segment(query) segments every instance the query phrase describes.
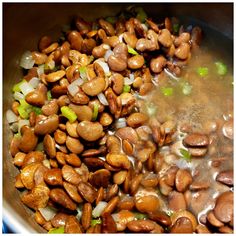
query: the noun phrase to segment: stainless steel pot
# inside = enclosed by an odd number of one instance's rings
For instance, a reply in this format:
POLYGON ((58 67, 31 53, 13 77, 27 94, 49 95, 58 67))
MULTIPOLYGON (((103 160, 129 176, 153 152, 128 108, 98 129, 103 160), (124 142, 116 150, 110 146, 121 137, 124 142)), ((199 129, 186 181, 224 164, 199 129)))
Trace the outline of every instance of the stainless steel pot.
MULTIPOLYGON (((11 95, 11 89, 14 83, 22 77, 22 72, 19 66, 19 58, 26 49, 31 50, 36 49, 38 40, 42 35, 47 34, 53 36, 56 40, 60 34, 61 26, 70 23, 74 16, 80 15, 89 21, 99 17, 103 17, 116 14, 123 8, 131 4, 117 3, 61 3, 29 3, 3 3, 3 10, 3 82, 3 163, 3 218, 13 232, 20 233, 26 233, 45 232, 40 226, 35 223, 31 211, 20 202, 19 192, 14 188, 14 178, 18 171, 12 164, 12 159, 9 153, 9 141, 11 137, 11 133, 5 119, 5 112, 11 105, 12 100, 11 95)), ((232 39, 233 37, 233 3, 197 3, 148 3, 146 4, 136 4, 142 6, 151 17, 156 18, 163 16, 179 16, 188 19, 197 19, 232 39)))

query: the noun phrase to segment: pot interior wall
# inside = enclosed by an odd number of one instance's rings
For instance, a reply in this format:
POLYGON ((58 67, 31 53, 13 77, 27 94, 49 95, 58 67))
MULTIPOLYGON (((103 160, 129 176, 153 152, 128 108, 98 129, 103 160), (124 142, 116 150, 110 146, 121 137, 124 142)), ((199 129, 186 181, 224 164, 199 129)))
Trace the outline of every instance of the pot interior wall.
MULTIPOLYGON (((3 3, 3 57, 4 61, 3 68, 3 115, 11 105, 12 100, 11 95, 11 88, 22 76, 22 70, 18 67, 20 57, 25 50, 36 50, 38 41, 41 36, 47 34, 51 36, 56 40, 59 37, 62 25, 69 24, 75 16, 81 16, 87 20, 91 21, 99 17, 114 15, 130 4, 114 3, 100 4, 90 3, 65 4, 45 3, 41 4, 13 3, 3 3)), ((190 20, 195 18, 216 29, 232 39, 233 4, 205 4, 181 3, 183 4, 159 3, 146 4, 136 4, 142 6, 149 15, 156 19, 166 16, 175 16, 186 17, 190 20)), ((9 153, 9 141, 11 134, 4 115, 3 120, 3 191, 4 217, 8 222, 9 226, 16 232, 22 233, 25 232, 44 232, 34 221, 33 216, 27 208, 20 202, 19 193, 14 186, 14 179, 18 171, 12 164, 12 159, 9 153)))

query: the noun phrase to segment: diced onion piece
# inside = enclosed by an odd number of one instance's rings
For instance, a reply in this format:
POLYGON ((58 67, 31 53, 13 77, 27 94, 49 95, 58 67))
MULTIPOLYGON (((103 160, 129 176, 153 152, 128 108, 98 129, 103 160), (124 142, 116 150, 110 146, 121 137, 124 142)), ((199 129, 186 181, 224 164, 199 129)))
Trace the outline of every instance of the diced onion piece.
POLYGON ((121 44, 122 42, 123 44, 123 34, 124 33, 120 34, 118 38, 121 44))
POLYGON ((102 93, 98 94, 97 96, 99 100, 104 106, 108 106, 109 105, 107 100, 104 94, 102 93))
POLYGON ((18 123, 18 133, 20 133, 21 128, 25 125, 29 126, 30 125, 29 120, 24 119, 20 119, 18 123))
POLYGON ((23 94, 26 95, 31 92, 35 90, 34 89, 28 82, 25 82, 23 83, 19 86, 23 94))
POLYGON ((93 62, 99 64, 102 68, 106 76, 109 76, 110 74, 110 69, 107 63, 103 61, 98 59, 99 60, 94 61, 96 62, 93 62))
POLYGON ((42 75, 43 73, 44 75, 44 64, 40 65, 39 65, 37 69, 38 76, 42 75))
POLYGON ((37 86, 38 86, 40 82, 39 78, 35 77, 34 77, 28 82, 30 86, 31 85, 33 88, 37 88, 37 86))
POLYGON ((117 129, 126 127, 127 126, 126 123, 126 119, 124 118, 120 118, 116 121, 115 126, 117 129))
POLYGON ((115 54, 113 52, 111 49, 108 49, 105 54, 104 57, 105 61, 107 61, 110 56, 115 54))
POLYGON ((77 92, 78 94, 79 89, 80 88, 76 85, 72 83, 66 88, 68 88, 68 92, 69 92, 71 96, 75 96, 76 94, 77 92))
POLYGON ((120 217, 119 213, 114 213, 111 215, 113 219, 116 223, 120 221, 120 217))
POLYGON ((7 110, 6 114, 6 118, 9 124, 12 123, 16 122, 18 119, 18 118, 15 113, 11 110, 9 110, 11 109, 7 110))
POLYGON ((48 221, 50 220, 57 214, 57 210, 51 207, 47 206, 44 208, 40 208, 38 209, 42 215, 45 220, 48 221))
POLYGON ((109 203, 102 201, 100 201, 94 209, 93 208, 92 215, 95 219, 96 218, 100 217, 100 216, 107 205, 109 203))
POLYGON ((13 123, 10 127, 10 129, 11 129, 13 133, 17 133, 18 131, 18 122, 13 123))
POLYGON ((145 32, 146 30, 147 32, 148 28, 146 24, 141 24, 141 25, 145 32))
POLYGON ((20 66, 25 69, 31 69, 33 66, 35 62, 32 57, 32 55, 30 51, 25 51, 27 52, 24 52, 20 60, 20 66))
POLYGON ((79 204, 79 205, 76 210, 77 210, 77 213, 76 217, 80 222, 80 220, 82 216, 82 212, 83 204, 79 204))
POLYGON ((50 161, 48 159, 44 159, 46 160, 42 160, 44 161, 42 162, 44 166, 50 169, 51 169, 50 161))

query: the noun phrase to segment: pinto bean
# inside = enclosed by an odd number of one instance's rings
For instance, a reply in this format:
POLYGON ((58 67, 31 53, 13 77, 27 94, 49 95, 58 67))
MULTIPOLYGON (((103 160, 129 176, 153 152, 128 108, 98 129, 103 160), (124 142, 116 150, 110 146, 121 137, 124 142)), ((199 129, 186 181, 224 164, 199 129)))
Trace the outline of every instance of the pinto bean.
POLYGON ((228 171, 223 171, 219 173, 216 177, 216 180, 222 183, 230 186, 234 185, 233 174, 233 170, 226 170, 228 171))
POLYGON ((162 56, 158 56, 158 57, 151 60, 150 66, 151 70, 155 73, 160 73, 166 65, 167 59, 162 56))
POLYGON ((65 165, 66 164, 65 160, 66 154, 62 152, 57 152, 56 154, 56 158, 57 162, 61 165, 65 165))
POLYGON ((104 161, 98 158, 88 157, 89 158, 84 158, 83 161, 88 167, 90 169, 94 170, 99 169, 104 167, 104 161))
POLYGON ((109 113, 103 112, 105 113, 102 113, 100 117, 99 122, 102 126, 108 126, 112 123, 113 119, 111 115, 109 113))
POLYGON ((102 213, 102 215, 109 213, 110 214, 114 211, 119 202, 120 199, 119 196, 116 196, 114 197, 110 200, 105 208, 102 213))
POLYGON ((58 129, 54 132, 54 139, 56 143, 60 144, 64 144, 66 141, 66 133, 58 129))
POLYGON ((61 169, 57 168, 55 168, 47 170, 44 174, 44 179, 46 183, 53 186, 62 185, 63 182, 62 177, 62 173, 61 169))
POLYGON ((71 48, 76 50, 81 51, 83 39, 80 33, 79 32, 74 30, 75 31, 71 31, 68 35, 68 40, 71 45, 71 48))
POLYGON ((133 144, 137 143, 139 139, 138 136, 136 132, 133 128, 129 127, 123 127, 125 128, 121 128, 117 130, 115 134, 119 137, 124 140, 125 139, 129 141, 129 142, 133 144))
POLYGON ((138 40, 135 34, 133 33, 128 32, 124 32, 123 35, 124 40, 128 46, 129 45, 131 48, 135 48, 136 44, 138 40))
POLYGON ((209 143, 209 139, 206 135, 202 134, 195 133, 187 135, 183 141, 183 142, 185 146, 196 147, 204 147, 208 145, 209 143))
POLYGON ((188 218, 184 217, 181 217, 177 219, 175 223, 172 227, 171 229, 171 233, 193 233, 193 227, 191 222, 188 218))
POLYGON ((55 99, 53 99, 46 104, 42 106, 42 112, 45 116, 54 115, 52 114, 57 114, 59 108, 57 102, 57 100, 55 99))
POLYGON ((201 157, 205 156, 206 152, 207 154, 208 149, 206 148, 188 148, 188 150, 191 155, 191 156, 196 157, 201 157))
POLYGON ((102 233, 116 233, 117 231, 117 227, 115 222, 112 216, 110 215, 112 214, 107 213, 105 214, 103 214, 102 217, 102 233))
POLYGON ((79 90, 73 97, 69 94, 68 96, 71 102, 72 102, 79 105, 83 105, 88 104, 89 100, 89 98, 83 91, 79 86, 79 90))
POLYGON ((165 29, 161 30, 161 32, 158 38, 158 41, 165 47, 170 47, 172 43, 173 40, 172 39, 170 31, 168 29, 165 29))
POLYGON ((35 51, 34 50, 31 54, 33 59, 35 62, 35 64, 40 65, 45 63, 47 59, 47 55, 46 54, 35 51))
POLYGON ((148 220, 135 220, 131 221, 127 223, 127 227, 130 231, 138 233, 136 232, 139 232, 148 233, 153 230, 154 230, 156 223, 154 221, 148 220))
POLYGON ((127 67, 127 62, 121 58, 117 56, 113 55, 109 56, 108 60, 108 64, 111 70, 116 71, 114 72, 119 72, 124 71, 127 67))
POLYGON ((92 185, 96 187, 101 187, 101 186, 105 188, 108 186, 111 175, 110 171, 105 169, 101 169, 94 172, 94 173, 90 175, 90 179, 89 180, 92 185))
POLYGON ((154 211, 148 212, 148 215, 151 220, 156 221, 162 225, 167 226, 171 225, 171 221, 169 216, 165 213, 161 211, 157 210, 159 211, 154 211))
POLYGON ((202 29, 200 27, 196 26, 194 27, 193 28, 191 34, 191 41, 196 44, 199 45, 200 45, 202 38, 202 29))
POLYGON ((60 227, 65 226, 65 223, 67 219, 69 216, 68 214, 62 212, 58 212, 51 220, 51 222, 53 226, 53 227, 57 228, 60 227))
POLYGON ((43 141, 44 149, 49 156, 50 158, 54 158, 56 156, 56 152, 55 141, 49 134, 46 134, 43 141))
POLYGON ((129 169, 130 167, 130 162, 127 156, 123 154, 113 153, 108 153, 106 157, 106 161, 109 162, 107 163, 115 167, 121 167, 119 168, 129 169))
POLYGON ((144 64, 144 57, 141 55, 136 55, 132 56, 132 57, 128 59, 127 64, 128 62, 128 67, 131 69, 137 69, 141 68, 144 64))
POLYGON ((231 192, 224 192, 217 198, 215 207, 213 211, 217 219, 224 223, 227 223, 231 221, 233 217, 233 193, 231 192))
POLYGON ((58 127, 59 123, 59 119, 58 115, 54 114, 55 115, 46 116, 42 115, 38 115, 36 118, 36 122, 34 130, 35 134, 39 135, 43 135, 51 133, 55 131, 58 127))
MULTIPOLYGON (((14 155, 13 163, 15 166, 20 167, 24 165, 24 160, 26 156, 26 154, 22 152, 17 152, 15 156, 14 155)), ((29 161, 27 161, 25 165, 26 166, 28 164, 31 164, 27 162, 29 161)))
POLYGON ((65 158, 66 162, 70 165, 74 166, 75 167, 80 167, 81 165, 81 161, 80 159, 76 154, 72 153, 65 156, 65 158))
POLYGON ((152 212, 154 212, 159 209, 160 205, 159 200, 156 196, 150 195, 145 195, 147 196, 137 197, 135 200, 135 205, 138 211, 145 213, 152 212))
POLYGON ((66 191, 71 198, 73 200, 78 203, 84 202, 83 201, 83 200, 81 196, 79 194, 76 186, 67 182, 63 182, 63 186, 66 191))
POLYGON ((144 125, 144 124, 148 119, 148 118, 145 114, 141 113, 132 113, 127 119, 127 123, 130 127, 134 128, 138 127, 142 125, 144 125))
POLYGON ((88 120, 86 121, 91 121, 92 117, 93 110, 92 112, 92 110, 89 106, 85 105, 78 105, 70 104, 69 107, 76 113, 77 117, 78 120, 81 121, 88 120))
POLYGON ((90 96, 95 96, 102 92, 104 90, 105 86, 105 79, 102 77, 96 77, 96 78, 87 82, 82 85, 82 89, 85 93, 86 94, 90 96))
POLYGON ((80 139, 73 138, 69 136, 67 136, 66 143, 67 148, 73 153, 77 154, 81 154, 79 153, 83 152, 84 148, 83 144, 78 140, 80 139))
POLYGON ((51 44, 52 40, 50 36, 44 35, 46 36, 44 36, 40 38, 38 47, 40 51, 43 51, 45 49, 51 44))
POLYGON ((174 211, 182 210, 186 210, 187 206, 186 205, 185 199, 183 194, 176 191, 172 191, 168 196, 168 200, 169 208, 174 211))
POLYGON ((191 175, 189 171, 185 169, 179 169, 176 174, 175 185, 176 185, 176 189, 180 192, 184 192, 189 186, 192 182, 193 180, 191 175))
POLYGON ((65 233, 70 234, 77 234, 75 233, 79 234, 83 233, 83 231, 82 227, 79 222, 77 218, 75 216, 71 215, 66 219, 65 226, 65 233))
POLYGON ((113 86, 112 88, 117 95, 119 95, 123 92, 124 78, 120 73, 114 73, 112 76, 111 80, 113 81, 113 86))
POLYGON ((188 43, 190 40, 190 34, 188 32, 184 32, 182 33, 177 37, 175 38, 174 43, 176 47, 180 46, 180 44, 184 42, 184 43, 188 43))
POLYGON ((19 160, 18 164, 20 164, 21 160, 23 160, 23 162, 21 166, 24 168, 26 166, 32 163, 42 162, 44 159, 44 154, 40 151, 33 151, 31 152, 30 152, 26 154, 20 152, 18 153, 17 154, 14 159, 14 163, 16 163, 15 159, 16 160, 19 160))
POLYGON ((115 30, 112 24, 107 21, 106 21, 103 19, 99 19, 99 25, 105 30, 107 34, 111 36, 115 35, 115 30))
POLYGON ((79 192, 87 202, 93 203, 95 200, 97 196, 97 193, 95 189, 89 184, 85 182, 80 182, 78 186, 78 190, 79 192))
POLYGON ((83 227, 85 230, 89 228, 91 222, 92 216, 92 207, 90 203, 85 203, 83 207, 81 222, 83 227))
POLYGON ((104 44, 101 44, 93 48, 92 53, 92 55, 96 58, 100 58, 104 57, 104 56, 106 52, 106 51, 110 49, 110 46, 106 44, 102 43, 104 44))
POLYGON ((74 170, 74 168, 68 165, 64 165, 62 168, 62 175, 64 179, 68 182, 72 184, 77 185, 80 183, 82 179, 80 175, 74 170))
POLYGON ((216 227, 220 227, 224 225, 224 223, 223 223, 216 218, 213 212, 214 211, 210 211, 210 213, 209 211, 207 215, 207 219, 210 223, 210 224, 216 227))
POLYGON ((66 130, 69 135, 74 138, 78 138, 79 136, 77 133, 76 129, 78 124, 77 120, 76 122, 75 120, 72 124, 70 121, 67 121, 66 126, 66 130))
POLYGON ((187 59, 189 55, 190 51, 190 45, 188 43, 182 42, 184 43, 181 43, 179 47, 175 50, 175 56, 180 59, 183 60, 187 59))

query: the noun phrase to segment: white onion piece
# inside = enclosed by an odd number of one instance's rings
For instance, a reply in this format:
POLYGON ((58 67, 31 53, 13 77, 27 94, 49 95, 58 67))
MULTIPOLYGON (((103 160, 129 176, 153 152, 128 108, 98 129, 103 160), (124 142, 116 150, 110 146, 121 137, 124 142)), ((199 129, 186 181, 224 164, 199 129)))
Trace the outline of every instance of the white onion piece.
POLYGON ((33 66, 35 62, 32 57, 32 55, 30 51, 25 51, 27 52, 24 52, 20 60, 20 66, 25 69, 31 69, 33 66))
POLYGON ((146 24, 141 24, 141 25, 145 32, 146 30, 147 32, 148 28, 146 24))
POLYGON ((111 215, 113 219, 116 223, 120 221, 120 215, 118 213, 114 213, 111 215))
POLYGON ((123 34, 124 33, 120 34, 118 38, 121 44, 122 42, 123 44, 123 34))
POLYGON ((15 92, 13 95, 14 99, 20 101, 22 98, 23 100, 25 96, 21 93, 19 92, 15 92))
POLYGON ((104 94, 103 93, 99 93, 97 96, 99 100, 104 106, 108 106, 109 104, 104 94))
POLYGON ((11 110, 9 110, 11 109, 7 110, 6 114, 6 118, 9 124, 12 123, 16 122, 18 119, 18 118, 15 113, 11 110))
POLYGON ((18 131, 18 122, 13 123, 10 127, 10 129, 14 132, 12 133, 17 133, 18 131))
POLYGON ((93 62, 99 64, 102 68, 106 76, 110 75, 110 69, 107 63, 98 59, 99 60, 94 61, 96 62, 93 62))
POLYGON ((33 88, 37 88, 40 82, 39 78, 35 77, 34 77, 28 82, 30 86, 31 85, 33 88))
POLYGON ((79 88, 78 87, 82 85, 84 82, 84 80, 80 78, 79 78, 75 80, 67 87, 70 94, 73 96, 79 91, 79 88))
POLYGON ((82 210, 83 206, 84 205, 80 204, 79 205, 76 210, 77 210, 77 214, 76 217, 80 222, 80 220, 82 216, 82 210))
POLYGON ((126 127, 127 126, 126 123, 126 119, 124 118, 120 118, 115 122, 115 126, 117 129, 126 127))
POLYGON ((105 54, 104 57, 105 61, 107 61, 110 56, 115 54, 114 53, 111 49, 108 49, 105 54))
POLYGON ((22 83, 21 83, 19 87, 23 94, 26 95, 31 92, 35 90, 34 89, 28 82, 24 82, 22 83))
POLYGON ((51 71, 52 70, 55 68, 55 61, 52 60, 48 62, 47 65, 51 71))
POLYGON ((40 65, 39 65, 37 69, 37 73, 39 77, 41 75, 44 74, 44 64, 40 65))
POLYGON ((175 162, 176 166, 180 168, 181 169, 185 169, 192 168, 192 166, 190 162, 188 162, 182 158, 181 158, 175 162))
POLYGON ((21 128, 25 125, 29 126, 30 125, 29 120, 20 119, 18 123, 18 132, 20 133, 21 128))
POLYGON ((101 200, 93 210, 92 212, 92 216, 95 218, 100 217, 100 216, 107 205, 109 203, 102 201, 101 200))
POLYGON ((38 209, 42 215, 45 220, 48 221, 50 220, 57 214, 57 210, 51 207, 47 206, 44 208, 40 208, 38 209))
POLYGON ((51 169, 50 162, 48 159, 44 159, 46 160, 42 160, 44 161, 42 162, 44 166, 50 169, 51 169))

